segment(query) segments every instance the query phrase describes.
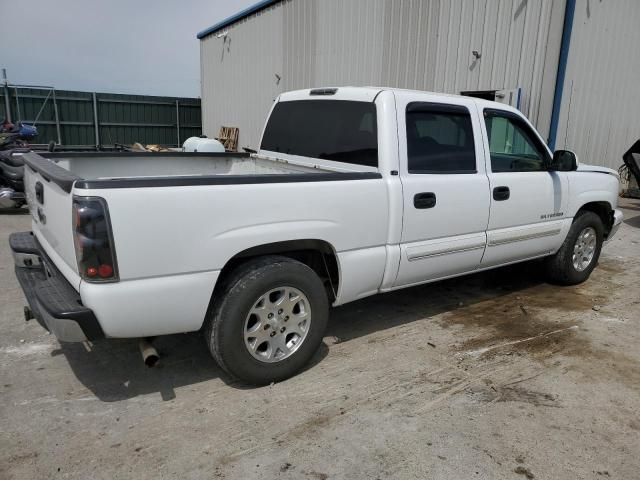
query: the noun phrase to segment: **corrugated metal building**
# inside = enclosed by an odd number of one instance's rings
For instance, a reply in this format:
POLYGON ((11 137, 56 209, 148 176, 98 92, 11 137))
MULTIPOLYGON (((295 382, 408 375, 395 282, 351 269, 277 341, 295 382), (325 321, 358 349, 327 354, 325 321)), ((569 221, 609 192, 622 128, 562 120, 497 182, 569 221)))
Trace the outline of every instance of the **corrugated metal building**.
POLYGON ((557 148, 573 148, 584 161, 618 168, 622 154, 640 135, 640 95, 635 87, 640 79, 640 57, 634 50, 640 40, 640 1, 619 0, 615 3, 581 0, 265 0, 198 34, 201 44, 202 114, 204 134, 215 135, 221 125, 240 127, 240 146, 257 147, 265 118, 274 99, 283 91, 321 86, 366 85, 397 87, 451 93, 474 92, 483 96, 502 90, 519 90, 518 107, 557 148))

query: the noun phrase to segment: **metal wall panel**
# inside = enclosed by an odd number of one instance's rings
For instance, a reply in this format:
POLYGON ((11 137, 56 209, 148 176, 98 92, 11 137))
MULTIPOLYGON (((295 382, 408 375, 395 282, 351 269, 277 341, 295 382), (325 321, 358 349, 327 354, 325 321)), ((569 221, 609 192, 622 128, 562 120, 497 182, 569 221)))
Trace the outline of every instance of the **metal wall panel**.
POLYGON ((637 50, 640 43, 640 3, 636 0, 618 0, 614 3, 597 1, 577 0, 560 112, 556 147, 575 150, 581 162, 617 168, 622 164, 621 156, 640 136, 640 55, 637 50))
POLYGON ((530 117, 545 136, 548 132, 566 0, 285 0, 201 39, 201 64, 204 132, 215 136, 221 125, 240 127, 240 145, 257 148, 264 120, 273 100, 281 91, 329 85, 372 85, 456 93, 460 91, 523 88, 521 110, 530 117), (471 53, 475 50, 481 54, 478 60, 471 53))
POLYGON ((266 114, 273 101, 283 89, 283 44, 284 40, 283 19, 283 8, 291 2, 283 2, 236 23, 223 31, 203 38, 201 42, 201 67, 203 132, 211 137, 217 136, 221 126, 240 127, 239 146, 255 145, 258 132, 261 132, 266 114), (248 137, 248 132, 254 132, 252 137, 248 137), (227 31, 229 35, 221 35, 227 31))

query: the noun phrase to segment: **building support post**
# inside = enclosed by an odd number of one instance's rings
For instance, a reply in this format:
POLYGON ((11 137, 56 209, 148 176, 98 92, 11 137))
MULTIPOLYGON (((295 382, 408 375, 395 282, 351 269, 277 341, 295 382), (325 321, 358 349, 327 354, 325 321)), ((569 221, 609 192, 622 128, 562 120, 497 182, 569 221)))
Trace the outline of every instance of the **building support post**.
POLYGON ((96 94, 94 91, 92 94, 93 108, 94 126, 95 140, 96 150, 100 150, 100 138, 99 129, 98 116, 97 101, 96 94))

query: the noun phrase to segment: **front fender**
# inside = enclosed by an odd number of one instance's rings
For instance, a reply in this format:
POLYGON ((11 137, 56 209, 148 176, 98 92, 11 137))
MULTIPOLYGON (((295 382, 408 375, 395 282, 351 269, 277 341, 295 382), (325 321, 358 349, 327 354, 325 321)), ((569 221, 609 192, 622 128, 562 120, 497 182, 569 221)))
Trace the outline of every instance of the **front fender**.
POLYGON ((605 202, 609 205, 609 210, 614 210, 617 206, 619 190, 619 182, 617 177, 604 172, 584 171, 577 171, 569 173, 569 181, 570 199, 568 209, 567 216, 574 217, 579 210, 586 204, 597 202, 605 202))

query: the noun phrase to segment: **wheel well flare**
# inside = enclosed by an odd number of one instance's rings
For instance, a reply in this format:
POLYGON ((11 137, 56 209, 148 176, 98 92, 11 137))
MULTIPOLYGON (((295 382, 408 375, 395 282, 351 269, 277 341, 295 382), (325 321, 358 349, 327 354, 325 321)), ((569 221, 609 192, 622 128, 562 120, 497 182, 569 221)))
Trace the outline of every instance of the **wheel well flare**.
POLYGON ((601 219, 603 223, 605 230, 605 238, 607 237, 613 225, 614 217, 614 212, 609 202, 603 201, 598 202, 591 202, 584 205, 579 209, 575 216, 576 218, 583 212, 589 211, 594 213, 598 215, 601 219))
POLYGON ((311 268, 321 279, 325 285, 330 301, 334 301, 337 295, 339 284, 339 268, 337 255, 332 245, 325 241, 314 239, 301 239, 271 243, 257 246, 244 250, 235 255, 226 263, 221 272, 216 288, 224 282, 224 278, 239 265, 253 258, 275 254, 285 256, 297 260, 311 268))

